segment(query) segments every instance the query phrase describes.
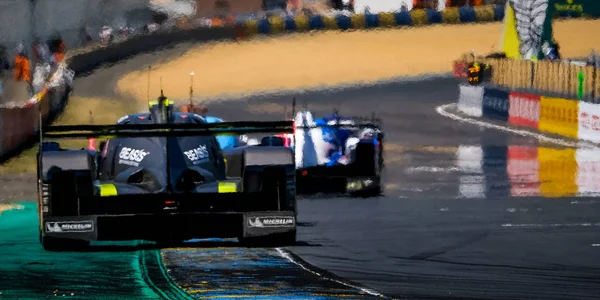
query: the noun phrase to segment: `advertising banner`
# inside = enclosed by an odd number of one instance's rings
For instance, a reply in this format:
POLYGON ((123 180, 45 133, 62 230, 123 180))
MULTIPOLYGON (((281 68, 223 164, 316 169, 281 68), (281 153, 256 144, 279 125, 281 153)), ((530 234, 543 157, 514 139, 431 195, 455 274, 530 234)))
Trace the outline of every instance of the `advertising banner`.
POLYGON ((577 173, 576 183, 578 187, 579 194, 583 196, 596 196, 600 194, 600 151, 599 147, 594 149, 576 149, 576 160, 578 168, 577 173))
POLYGON ((578 132, 578 137, 581 139, 600 143, 600 104, 593 104, 584 102, 580 102, 579 105, 578 132))
POLYGON ((497 89, 485 88, 483 99, 483 116, 493 119, 506 122, 508 121, 509 109, 509 92, 497 89))
POLYGON ((467 67, 467 63, 465 62, 459 61, 455 61, 453 64, 453 73, 454 77, 460 78, 464 78, 467 77, 467 72, 466 74, 467 67))
POLYGON ((479 86, 473 86, 459 85, 460 91, 458 105, 458 109, 462 112, 468 115, 476 117, 481 117, 483 114, 482 109, 482 105, 484 90, 484 88, 479 86))
POLYGON ((511 92, 509 96, 509 115, 508 122, 516 125, 532 127, 537 129, 538 127, 540 116, 540 96, 536 95, 524 94, 513 92, 511 92))
POLYGON ((578 193, 579 189, 576 182, 577 164, 575 157, 576 149, 565 149, 543 148, 539 148, 538 151, 540 187, 540 194, 545 197, 565 197, 574 196, 578 193))
POLYGON ((579 102, 560 98, 547 97, 541 96, 539 130, 547 132, 562 135, 567 137, 578 138, 578 103, 579 102))
POLYGON ((552 23, 554 8, 548 0, 531 0, 527 1, 509 0, 507 2, 504 21, 504 28, 501 37, 501 48, 508 58, 537 59, 543 58, 542 46, 546 44, 551 44, 553 35, 552 23))
POLYGON ((555 10, 558 15, 565 16, 578 17, 584 14, 595 17, 600 17, 600 1, 596 0, 553 0, 555 10))
POLYGON ((540 181, 539 174, 538 149, 537 147, 517 146, 509 146, 507 156, 507 171, 509 179, 511 196, 515 197, 540 196, 540 181))

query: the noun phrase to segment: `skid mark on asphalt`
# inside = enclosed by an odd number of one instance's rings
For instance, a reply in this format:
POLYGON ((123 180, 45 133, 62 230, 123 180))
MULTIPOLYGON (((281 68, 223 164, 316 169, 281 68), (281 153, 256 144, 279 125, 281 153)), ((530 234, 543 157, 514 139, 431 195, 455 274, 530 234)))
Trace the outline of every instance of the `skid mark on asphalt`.
POLYGON ((314 269, 286 250, 265 248, 175 248, 162 250, 163 262, 169 274, 179 286, 194 298, 210 299, 225 298, 250 298, 295 299, 382 298, 380 294, 365 288, 359 287, 342 279, 338 279, 324 271, 314 269))
POLYGON ((502 227, 509 228, 554 228, 575 227, 600 227, 600 223, 577 223, 555 224, 512 224, 508 223, 506 224, 502 224, 502 227))
POLYGON ((483 239, 488 236, 489 232, 487 229, 486 231, 476 234, 466 240, 461 242, 454 245, 449 245, 435 251, 430 251, 424 252, 408 257, 408 259, 413 260, 427 260, 433 257, 445 254, 445 253, 467 247, 483 239))

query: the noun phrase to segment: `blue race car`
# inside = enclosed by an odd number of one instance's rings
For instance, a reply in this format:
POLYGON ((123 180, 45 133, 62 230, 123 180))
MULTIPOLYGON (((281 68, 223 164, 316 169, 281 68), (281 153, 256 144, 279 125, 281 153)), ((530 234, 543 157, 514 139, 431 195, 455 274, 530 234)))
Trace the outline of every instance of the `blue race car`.
MULTIPOLYGON (((375 119, 367 120, 362 118, 341 116, 336 113, 315 119, 310 111, 299 111, 294 119, 296 128, 294 133, 277 135, 263 138, 260 142, 245 136, 218 136, 217 140, 222 149, 249 145, 286 146, 293 149, 296 163, 297 193, 337 192, 365 195, 378 195, 381 191, 381 173, 384 165, 383 156, 383 141, 384 135, 380 127, 380 121, 375 119)), ((205 116, 206 123, 215 123, 224 122, 220 118, 212 116, 205 116)))
POLYGON ((384 166, 383 155, 383 134, 379 120, 342 116, 336 113, 315 119, 310 111, 301 111, 296 114, 295 121, 296 131, 292 134, 283 134, 277 136, 283 139, 283 144, 294 149, 297 172, 297 189, 299 193, 332 192, 339 192, 357 194, 378 195, 381 191, 381 173, 384 166))

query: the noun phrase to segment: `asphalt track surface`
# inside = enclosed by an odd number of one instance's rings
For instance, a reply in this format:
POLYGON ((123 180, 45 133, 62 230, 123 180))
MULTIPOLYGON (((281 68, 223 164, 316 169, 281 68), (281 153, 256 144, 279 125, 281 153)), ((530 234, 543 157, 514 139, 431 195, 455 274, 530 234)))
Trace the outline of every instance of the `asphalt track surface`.
MULTIPOLYGON (((385 133, 386 185, 385 196, 371 199, 312 197, 299 202, 300 240, 308 246, 291 247, 292 251, 310 263, 347 279, 366 285, 393 297, 420 299, 571 299, 594 298, 600 295, 600 263, 597 259, 600 255, 598 227, 600 220, 600 202, 587 198, 576 201, 566 192, 566 197, 541 197, 530 192, 520 195, 512 186, 507 173, 507 154, 509 146, 532 147, 552 152, 553 145, 539 145, 537 140, 457 122, 436 114, 436 106, 456 101, 458 94, 457 82, 453 78, 408 83, 397 83, 333 92, 319 92, 303 94, 297 98, 300 104, 305 100, 316 115, 329 114, 334 107, 344 114, 369 116, 374 110, 383 118, 385 133)), ((291 96, 251 97, 246 105, 223 104, 210 106, 213 113, 235 119, 277 119, 280 115, 267 113, 249 113, 274 104, 289 105, 291 96)), ((552 186, 559 190, 570 180, 559 175, 546 184, 552 195, 552 186)), ((561 174, 560 163, 553 172, 561 174)), ((524 184, 539 184, 525 180, 524 184)))
MULTIPOLYGON (((575 198, 574 193, 560 191, 572 188, 561 162, 547 164, 547 168, 556 167, 555 176, 546 181, 524 176, 520 187, 531 185, 539 187, 521 193, 510 180, 507 170, 508 147, 521 146, 552 153, 554 145, 540 145, 537 140, 457 122, 436 114, 436 106, 453 102, 457 99, 458 89, 456 80, 446 78, 297 94, 299 108, 304 101, 317 117, 338 107, 340 113, 368 116, 375 110, 383 120, 386 134, 385 157, 385 196, 364 199, 360 198, 312 196, 299 200, 299 244, 288 249, 311 265, 396 298, 429 299, 590 299, 600 296, 600 202, 592 198, 575 198)), ((283 106, 290 109, 292 94, 250 97, 247 101, 210 103, 210 113, 230 120, 281 119, 283 106)), ((76 93, 82 96, 114 97, 111 86, 117 76, 142 63, 134 61, 76 80, 76 93)), ((188 265, 171 264, 169 268, 174 279, 196 278, 200 281, 203 270, 201 266, 194 267, 193 259, 201 259, 197 252, 186 256, 188 265)), ((117 296, 118 283, 111 287, 110 276, 121 276, 104 274, 100 282, 117 296)), ((29 279, 21 275, 5 275, 0 282, 29 279)), ((91 262, 90 268, 102 269, 103 262, 91 262)), ((79 260, 87 260, 91 256, 84 256, 79 260)), ((199 282, 186 282, 198 286, 199 282)))

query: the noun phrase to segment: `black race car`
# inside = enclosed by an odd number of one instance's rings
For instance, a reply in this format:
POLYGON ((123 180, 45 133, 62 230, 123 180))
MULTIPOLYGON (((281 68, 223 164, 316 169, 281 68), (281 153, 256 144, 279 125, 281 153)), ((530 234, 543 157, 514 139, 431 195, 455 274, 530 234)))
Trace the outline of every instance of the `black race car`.
POLYGON ((48 126, 41 129, 41 139, 38 157, 38 182, 40 218, 40 241, 46 250, 75 250, 96 240, 146 240, 168 243, 207 237, 238 238, 241 242, 252 244, 266 242, 285 246, 296 242, 296 191, 294 154, 290 148, 281 146, 260 145, 221 149, 214 136, 221 135, 238 135, 260 133, 293 132, 293 122, 230 122, 207 124, 202 117, 191 113, 174 112, 168 99, 159 97, 159 101, 150 105, 150 112, 125 116, 115 125, 48 126), (51 138, 93 138, 109 138, 100 145, 100 151, 85 149, 77 150, 63 149, 57 142, 43 142, 51 138))

